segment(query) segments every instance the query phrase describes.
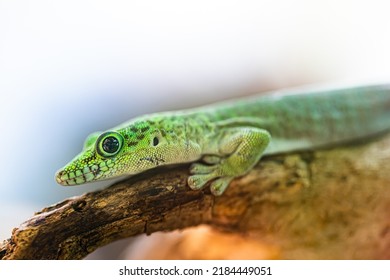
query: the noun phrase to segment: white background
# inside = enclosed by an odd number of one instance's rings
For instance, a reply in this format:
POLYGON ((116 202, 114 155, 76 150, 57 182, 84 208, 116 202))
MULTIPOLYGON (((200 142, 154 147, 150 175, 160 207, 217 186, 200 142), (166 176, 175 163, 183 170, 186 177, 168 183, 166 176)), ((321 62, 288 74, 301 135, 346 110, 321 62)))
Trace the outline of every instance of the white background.
POLYGON ((61 279, 86 279, 90 278, 97 279, 170 279, 196 279, 200 280, 205 279, 265 279, 280 280, 291 279, 308 280, 351 279, 364 280, 366 279, 385 280, 389 279, 390 271, 389 261, 285 261, 253 261, 249 260, 241 261, 234 260, 230 261, 180 261, 176 260, 164 261, 136 261, 51 261, 49 266, 47 261, 6 261, 0 262, 0 275, 7 279, 13 278, 16 274, 19 278, 26 279, 33 277, 44 280, 61 279), (184 269, 203 269, 203 275, 184 276, 184 275, 169 276, 127 275, 119 276, 119 270, 125 268, 141 271, 141 269, 171 269, 178 268, 180 272, 184 272, 184 269), (234 268, 243 267, 270 267, 272 275, 270 276, 236 274, 224 275, 212 275, 214 270, 213 267, 222 267, 224 272, 225 267, 234 268))
POLYGON ((360 82, 381 80, 390 82, 390 22, 388 1, 306 1, 302 0, 212 1, 86 1, 0 0, 0 239, 9 238, 12 229, 41 208, 67 197, 82 193, 100 185, 65 188, 57 185, 54 180, 54 173, 80 151, 85 137, 93 131, 105 130, 139 114, 158 111, 190 107, 266 89, 316 82, 331 82, 345 80, 360 82))

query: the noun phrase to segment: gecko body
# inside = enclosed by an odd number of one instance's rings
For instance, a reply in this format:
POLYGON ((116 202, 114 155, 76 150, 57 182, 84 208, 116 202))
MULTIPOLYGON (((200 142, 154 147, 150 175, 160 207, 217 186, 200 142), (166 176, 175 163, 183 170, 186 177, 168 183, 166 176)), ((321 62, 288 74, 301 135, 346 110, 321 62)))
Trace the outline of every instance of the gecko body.
POLYGON ((311 149, 362 139, 386 131, 390 129, 390 85, 374 85, 348 88, 320 89, 300 89, 273 93, 214 104, 194 109, 152 114, 138 117, 105 132, 91 134, 85 142, 83 151, 55 175, 57 182, 63 185, 77 185, 127 174, 136 174, 161 165, 175 164, 192 162, 188 184, 192 189, 200 189, 209 183, 213 195, 221 195, 234 178, 244 175, 258 162, 262 155, 311 149))

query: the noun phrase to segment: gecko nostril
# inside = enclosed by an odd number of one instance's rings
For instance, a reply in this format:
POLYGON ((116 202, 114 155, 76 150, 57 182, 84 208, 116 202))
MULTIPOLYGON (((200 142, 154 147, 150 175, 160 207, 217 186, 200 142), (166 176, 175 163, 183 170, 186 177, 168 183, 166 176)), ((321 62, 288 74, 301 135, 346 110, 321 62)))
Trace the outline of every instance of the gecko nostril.
POLYGON ((55 178, 57 182, 57 183, 61 183, 62 182, 61 178, 63 174, 63 170, 61 170, 57 172, 55 176, 55 178))

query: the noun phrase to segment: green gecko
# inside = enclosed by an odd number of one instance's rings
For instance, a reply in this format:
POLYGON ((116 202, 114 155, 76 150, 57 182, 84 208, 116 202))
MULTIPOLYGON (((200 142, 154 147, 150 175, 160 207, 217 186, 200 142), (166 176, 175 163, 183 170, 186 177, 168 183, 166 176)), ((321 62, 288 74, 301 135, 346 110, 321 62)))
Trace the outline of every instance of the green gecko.
POLYGON ((201 189, 209 183, 213 195, 222 195, 232 180, 249 172, 263 155, 317 148, 360 139, 386 131, 390 129, 390 85, 373 85, 350 88, 318 89, 307 89, 284 91, 225 102, 188 110, 158 113, 138 117, 105 132, 92 134, 86 139, 83 151, 55 175, 57 182, 63 186, 77 185, 127 174, 136 174, 163 165, 193 162, 188 179, 188 186, 195 190, 201 189))

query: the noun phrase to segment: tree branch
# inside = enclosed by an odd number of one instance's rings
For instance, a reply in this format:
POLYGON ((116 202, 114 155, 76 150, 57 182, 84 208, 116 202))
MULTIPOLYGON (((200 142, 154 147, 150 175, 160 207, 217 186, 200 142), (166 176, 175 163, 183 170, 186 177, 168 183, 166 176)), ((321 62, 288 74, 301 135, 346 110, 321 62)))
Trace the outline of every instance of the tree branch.
POLYGON ((276 156, 263 159, 249 174, 234 181, 222 197, 213 197, 207 188, 203 191, 192 191, 186 185, 189 165, 149 172, 126 179, 105 189, 65 200, 55 205, 43 209, 13 231, 11 238, 0 244, 0 259, 81 259, 99 247, 120 239, 145 233, 150 234, 157 231, 168 231, 203 224, 209 224, 221 229, 247 234, 256 239, 279 248, 280 258, 321 259, 327 258, 344 259, 389 259, 390 253, 390 135, 369 142, 326 150, 276 156))

